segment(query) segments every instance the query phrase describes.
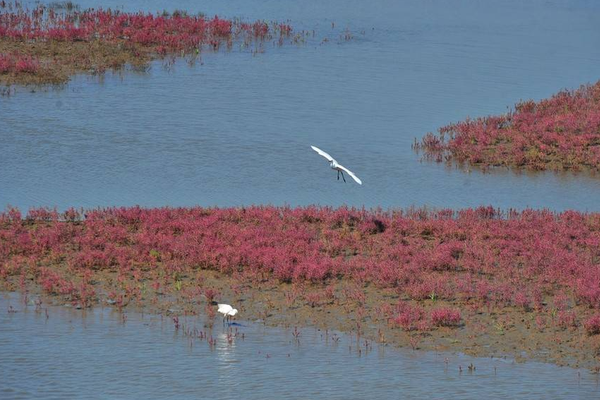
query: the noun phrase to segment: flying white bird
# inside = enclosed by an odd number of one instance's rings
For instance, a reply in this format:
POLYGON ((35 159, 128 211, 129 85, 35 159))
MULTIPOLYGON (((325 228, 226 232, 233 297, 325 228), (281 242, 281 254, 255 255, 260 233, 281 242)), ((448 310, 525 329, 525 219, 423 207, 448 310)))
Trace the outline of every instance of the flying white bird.
POLYGON ((362 182, 355 174, 345 167, 337 163, 337 161, 327 153, 318 148, 314 146, 311 146, 312 149, 325 158, 329 161, 330 167, 338 172, 337 178, 339 181, 340 173, 345 183, 346 181, 344 176, 344 172, 348 173, 358 184, 362 185, 362 182))
POLYGON ((230 317, 235 316, 238 312, 238 310, 233 308, 231 305, 225 304, 218 304, 218 312, 223 314, 224 320, 226 317, 229 321, 230 317))

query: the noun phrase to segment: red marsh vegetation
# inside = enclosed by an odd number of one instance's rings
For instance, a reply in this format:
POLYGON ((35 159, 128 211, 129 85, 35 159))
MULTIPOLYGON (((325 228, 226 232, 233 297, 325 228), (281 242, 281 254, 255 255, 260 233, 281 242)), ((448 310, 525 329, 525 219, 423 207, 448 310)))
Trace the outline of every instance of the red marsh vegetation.
POLYGON ((502 115, 469 119, 440 128, 437 134, 429 133, 419 142, 415 144, 416 149, 424 152, 426 158, 441 161, 464 163, 485 167, 505 166, 535 170, 586 170, 595 172, 600 170, 600 81, 592 85, 586 85, 574 90, 563 90, 549 98, 536 102, 531 100, 518 102, 512 111, 502 115))
MULTIPOLYGON (((234 282, 225 290, 232 295, 240 294, 245 283, 255 287, 269 283, 279 287, 282 301, 288 305, 303 303, 313 308, 345 299, 358 327, 367 318, 384 320, 389 325, 411 333, 463 327, 478 312, 509 310, 536 318, 539 330, 551 325, 556 331, 579 331, 582 337, 596 336, 600 331, 600 214, 569 211, 558 213, 543 210, 501 211, 489 207, 459 210, 425 210, 370 211, 342 208, 287 208, 254 206, 245 208, 113 208, 82 211, 71 209, 63 213, 43 208, 30 210, 24 217, 19 210, 11 208, 0 214, 0 283, 9 289, 30 283, 85 307, 98 302, 100 289, 108 291, 114 302, 142 300, 151 291, 166 293, 189 290, 190 297, 202 295, 212 301, 220 298, 222 292, 195 279, 201 271, 211 271, 234 282), (367 308, 369 293, 389 293, 391 297, 367 308), (101 283, 107 273, 114 277, 104 288, 101 283)), ((503 331, 508 323, 500 320, 498 330, 503 331)))
POLYGON ((8 2, 1 0, 0 5, 0 84, 41 84, 66 82, 71 75, 80 72, 100 73, 108 69, 120 68, 127 64, 140 66, 155 58, 182 56, 197 57, 203 50, 215 51, 222 47, 230 49, 236 43, 262 52, 261 43, 272 40, 281 45, 291 35, 292 29, 289 24, 263 21, 246 22, 236 19, 224 19, 217 16, 189 15, 182 10, 171 13, 153 14, 141 12, 133 13, 114 10, 93 9, 81 10, 70 4, 61 7, 38 5, 31 10, 17 2, 8 2))

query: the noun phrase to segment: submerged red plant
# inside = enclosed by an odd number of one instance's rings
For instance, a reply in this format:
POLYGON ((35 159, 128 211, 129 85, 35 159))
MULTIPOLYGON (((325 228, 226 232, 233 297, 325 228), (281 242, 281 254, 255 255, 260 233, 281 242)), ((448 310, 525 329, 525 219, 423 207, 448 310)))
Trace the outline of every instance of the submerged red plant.
POLYGON ((536 102, 530 100, 517 103, 512 111, 502 115, 470 119, 440 128, 438 134, 428 133, 415 147, 419 150, 423 150, 427 158, 443 161, 465 162, 472 165, 521 167, 538 170, 587 169, 595 171, 600 170, 600 81, 592 85, 585 85, 576 90, 564 90, 547 99, 536 102))

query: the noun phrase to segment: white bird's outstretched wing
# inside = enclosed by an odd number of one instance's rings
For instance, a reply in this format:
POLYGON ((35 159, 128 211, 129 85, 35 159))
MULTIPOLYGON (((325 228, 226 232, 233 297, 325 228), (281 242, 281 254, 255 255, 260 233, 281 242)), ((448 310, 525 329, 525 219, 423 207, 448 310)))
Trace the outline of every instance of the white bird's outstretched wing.
POLYGON ((332 158, 329 154, 314 146, 312 146, 310 147, 320 155, 327 159, 329 162, 334 161, 333 156, 332 158))
POLYGON ((233 307, 227 304, 218 304, 218 312, 222 313, 223 314, 227 314, 234 309, 233 308, 233 307))
POLYGON ((338 164, 338 167, 343 170, 343 171, 348 173, 358 184, 362 185, 362 181, 351 171, 345 167, 341 165, 338 164))

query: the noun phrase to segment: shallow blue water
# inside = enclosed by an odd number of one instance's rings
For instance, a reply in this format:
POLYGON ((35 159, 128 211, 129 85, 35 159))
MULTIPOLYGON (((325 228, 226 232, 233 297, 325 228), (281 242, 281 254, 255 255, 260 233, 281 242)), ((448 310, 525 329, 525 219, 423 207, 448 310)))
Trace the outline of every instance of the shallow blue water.
POLYGON ((177 332, 170 317, 126 312, 126 319, 115 310, 98 308, 85 312, 71 308, 41 306, 49 311, 35 312, 35 306, 26 307, 18 294, 0 294, 0 399, 168 399, 350 399, 380 398, 417 399, 479 398, 502 399, 591 399, 600 397, 597 374, 538 363, 514 364, 511 360, 474 358, 453 354, 439 354, 397 350, 373 344, 372 350, 367 351, 362 340, 360 355, 355 337, 340 335, 337 343, 331 334, 309 328, 301 329, 298 343, 290 330, 274 329, 242 320, 245 326, 236 328, 238 336, 229 344, 226 329, 217 322, 212 331, 204 327, 201 318, 182 318, 177 332), (213 348, 204 340, 187 338, 183 332, 196 328, 217 340, 213 348), (466 365, 475 364, 475 372, 468 372, 466 365))
MULTIPOLYGON (((9 204, 26 209, 32 206, 83 207, 139 204, 149 206, 271 204, 305 205, 310 204, 380 207, 430 206, 455 208, 490 204, 499 207, 599 210, 600 179, 584 175, 544 173, 518 174, 502 170, 486 174, 476 171, 468 173, 433 163, 421 163, 411 147, 413 140, 448 123, 472 116, 500 113, 520 99, 547 97, 559 90, 597 81, 600 56, 600 3, 593 1, 465 1, 425 0, 403 1, 314 0, 216 1, 133 1, 126 2, 125 9, 156 11, 178 8, 230 17, 288 20, 297 29, 317 30, 315 39, 302 46, 266 47, 266 53, 255 56, 238 48, 228 53, 204 54, 201 63, 191 67, 181 62, 171 71, 156 62, 147 74, 127 73, 99 78, 78 76, 64 89, 31 93, 20 89, 15 97, 0 97, 0 208, 9 204), (364 186, 340 182, 324 160, 310 149, 311 143, 327 151, 362 178, 364 186), (347 27, 355 37, 349 42, 338 38, 347 27), (324 37, 332 39, 328 44, 318 45, 324 37)), ((82 6, 116 7, 123 1, 85 1, 82 6)))

